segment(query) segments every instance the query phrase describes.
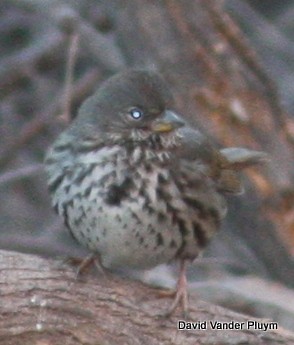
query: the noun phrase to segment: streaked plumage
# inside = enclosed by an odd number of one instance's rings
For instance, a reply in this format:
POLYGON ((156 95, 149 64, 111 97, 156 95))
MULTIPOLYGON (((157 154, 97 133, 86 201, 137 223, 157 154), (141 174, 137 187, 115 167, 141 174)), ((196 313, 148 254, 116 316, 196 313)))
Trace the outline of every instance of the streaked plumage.
MULTIPOLYGON (((173 112, 173 100, 168 88, 159 76, 153 72, 141 70, 128 70, 106 81, 97 92, 83 104, 77 117, 69 128, 61 134, 49 151, 45 161, 53 204, 78 242, 100 255, 103 266, 111 268, 123 266, 145 269, 177 259, 183 262, 195 259, 204 248, 218 229, 227 211, 223 193, 241 193, 242 187, 235 171, 244 166, 257 163, 266 157, 263 153, 237 148, 218 150, 212 146, 204 135, 188 126, 185 121, 173 112)), ((182 299, 186 305, 186 297, 180 285, 177 302, 172 308, 182 299)), ((182 279, 185 272, 183 267, 181 274, 182 279)))

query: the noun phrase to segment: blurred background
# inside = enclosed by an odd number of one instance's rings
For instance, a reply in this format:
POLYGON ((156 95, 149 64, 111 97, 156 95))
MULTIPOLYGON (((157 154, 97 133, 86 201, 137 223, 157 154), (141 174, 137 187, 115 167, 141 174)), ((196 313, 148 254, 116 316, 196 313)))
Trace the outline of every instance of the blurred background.
MULTIPOLYGON (((82 101, 98 87, 99 83, 114 73, 131 66, 151 68, 160 71, 172 87, 180 112, 207 134, 217 146, 243 146, 267 151, 273 161, 267 166, 250 170, 242 177, 247 191, 245 196, 228 198, 230 210, 221 232, 213 241, 203 257, 196 261, 189 271, 189 282, 202 298, 256 316, 271 318, 288 328, 294 328, 294 306, 288 303, 293 297, 294 276, 293 265, 294 241, 294 97, 294 0, 225 0, 220 8, 218 1, 168 1, 126 0, 118 2, 113 0, 2 0, 0 6, 0 248, 54 257, 83 257, 87 252, 75 243, 51 208, 42 164, 45 151, 75 115, 82 101)), ((169 286, 174 285, 176 267, 168 266, 144 273, 143 280, 169 286)))

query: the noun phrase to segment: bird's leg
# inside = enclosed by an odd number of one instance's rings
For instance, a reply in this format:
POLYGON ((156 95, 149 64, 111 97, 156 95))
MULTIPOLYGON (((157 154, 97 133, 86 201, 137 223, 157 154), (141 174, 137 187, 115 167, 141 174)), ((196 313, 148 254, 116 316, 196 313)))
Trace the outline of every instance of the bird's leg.
POLYGON ((107 277, 107 271, 104 267, 101 260, 101 256, 98 254, 96 254, 94 258, 94 263, 99 272, 105 277, 107 277))
POLYGON ((77 279, 84 273, 89 269, 94 262, 95 258, 95 255, 93 254, 91 254, 89 255, 81 261, 82 262, 78 265, 76 273, 76 279, 77 279))
POLYGON ((93 264, 96 266, 100 273, 101 272, 105 277, 106 275, 106 273, 101 262, 100 256, 96 253, 95 254, 91 254, 89 255, 78 264, 76 275, 76 278, 77 280, 79 276, 87 271, 91 266, 93 264))
POLYGON ((188 309, 188 300, 187 285, 186 270, 187 264, 187 260, 183 259, 180 262, 180 266, 179 277, 177 283, 176 290, 174 294, 175 296, 172 304, 165 314, 164 315, 165 317, 169 317, 175 310, 179 304, 180 302, 182 306, 183 317, 187 317, 188 309))

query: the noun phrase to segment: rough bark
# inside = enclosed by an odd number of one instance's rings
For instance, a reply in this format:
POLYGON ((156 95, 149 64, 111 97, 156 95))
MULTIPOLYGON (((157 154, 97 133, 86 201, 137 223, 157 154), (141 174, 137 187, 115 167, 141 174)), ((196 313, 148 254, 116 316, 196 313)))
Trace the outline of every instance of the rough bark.
MULTIPOLYGON (((75 270, 59 261, 42 259, 36 256, 1 251, 0 256, 0 344, 10 345, 65 344, 69 345, 110 344, 214 344, 289 344, 294 341, 294 335, 280 327, 276 330, 212 330, 208 325, 207 330, 189 331, 177 330, 178 322, 182 318, 178 311, 170 320, 156 316, 168 308, 169 301, 167 298, 159 298, 159 290, 140 283, 109 274, 104 276, 96 274, 83 276, 83 281, 77 280, 75 270)), ((227 310, 198 300, 196 296, 192 295, 190 301, 190 310, 189 321, 199 321, 246 322, 255 318, 227 310)), ((269 320, 255 319, 260 322, 265 322, 269 320)))

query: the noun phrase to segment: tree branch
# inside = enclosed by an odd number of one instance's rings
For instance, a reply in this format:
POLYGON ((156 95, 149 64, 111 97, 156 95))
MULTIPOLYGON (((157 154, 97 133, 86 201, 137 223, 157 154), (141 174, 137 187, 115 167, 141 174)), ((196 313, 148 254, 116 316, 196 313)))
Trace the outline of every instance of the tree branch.
MULTIPOLYGON (((178 320, 182 318, 177 314, 169 319, 164 319, 157 316, 167 308, 169 303, 168 299, 158 299, 158 289, 152 288, 141 283, 111 275, 104 277, 98 274, 85 276, 82 281, 75 280, 75 270, 61 262, 43 259, 34 256, 2 251, 0 263, 1 308, 0 315, 0 344, 30 344, 39 343, 42 339, 42 344, 144 344, 162 344, 166 343, 179 344, 239 344, 243 343, 258 344, 288 344, 294 340, 294 335, 278 327, 278 330, 214 330, 209 326, 210 321, 228 322, 233 321, 246 323, 254 318, 232 312, 223 308, 199 301, 193 294, 190 300, 190 321, 196 322, 201 321, 207 321, 207 330, 190 330, 182 331, 178 330, 178 320)), ((254 319, 263 324, 269 320, 254 319)))

